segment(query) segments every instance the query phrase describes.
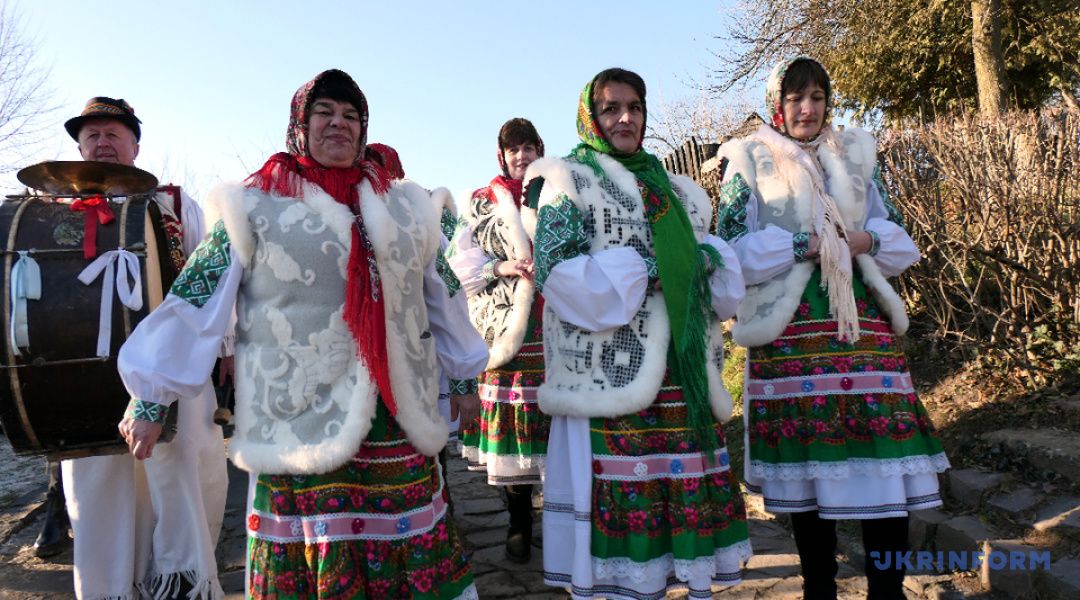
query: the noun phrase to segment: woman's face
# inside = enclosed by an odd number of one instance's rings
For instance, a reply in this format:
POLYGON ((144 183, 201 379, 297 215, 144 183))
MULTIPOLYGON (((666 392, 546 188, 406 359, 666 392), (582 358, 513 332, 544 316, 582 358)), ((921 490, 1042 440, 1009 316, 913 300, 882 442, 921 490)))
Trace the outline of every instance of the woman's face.
POLYGON ((638 149, 645 120, 645 109, 644 104, 633 87, 621 82, 608 82, 594 92, 593 102, 596 121, 601 131, 618 153, 625 154, 633 153, 638 149))
POLYGON ((804 140, 812 138, 818 134, 822 128, 824 123, 826 106, 826 92, 817 84, 812 82, 801 90, 787 92, 782 99, 783 115, 788 134, 793 138, 804 140))
POLYGON ((538 151, 536 145, 531 142, 526 142, 515 146, 503 149, 503 157, 511 179, 522 180, 529 165, 538 158, 538 151))
POLYGON ((308 150, 312 158, 324 167, 351 167, 358 153, 361 124, 360 112, 350 103, 337 101, 326 98, 318 98, 312 103, 308 122, 308 150))

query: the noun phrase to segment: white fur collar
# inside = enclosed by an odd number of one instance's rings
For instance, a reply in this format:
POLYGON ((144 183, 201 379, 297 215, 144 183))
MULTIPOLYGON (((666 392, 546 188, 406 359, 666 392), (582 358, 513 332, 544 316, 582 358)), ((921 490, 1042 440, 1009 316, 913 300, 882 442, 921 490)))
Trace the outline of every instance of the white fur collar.
POLYGON ((431 200, 433 205, 440 214, 445 209, 449 211, 452 216, 457 217, 458 213, 453 194, 445 187, 438 187, 431 191, 431 200))
POLYGON ((508 258, 514 259, 526 259, 532 257, 532 249, 529 237, 522 223, 522 216, 510 192, 499 186, 492 186, 491 188, 496 200, 494 210, 495 215, 503 222, 503 236, 512 246, 513 255, 508 258))

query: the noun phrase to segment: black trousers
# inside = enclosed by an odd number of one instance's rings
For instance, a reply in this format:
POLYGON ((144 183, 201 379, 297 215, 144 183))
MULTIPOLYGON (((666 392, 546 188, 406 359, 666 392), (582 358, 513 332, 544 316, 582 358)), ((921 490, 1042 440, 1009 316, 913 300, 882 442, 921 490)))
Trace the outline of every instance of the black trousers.
MULTIPOLYGON (((837 596, 836 577, 838 566, 836 559, 836 520, 821 519, 817 511, 790 514, 802 570, 805 600, 835 600, 837 596)), ((898 569, 894 560, 887 569, 878 569, 870 556, 875 551, 879 556, 908 551, 908 517, 861 520, 863 543, 867 557, 865 568, 868 584, 868 600, 904 600, 903 585, 905 570, 901 564, 898 569)))
POLYGON ((533 520, 531 499, 534 485, 528 484, 509 485, 504 488, 506 496, 509 515, 509 534, 520 533, 525 534, 527 539, 531 538, 533 520))

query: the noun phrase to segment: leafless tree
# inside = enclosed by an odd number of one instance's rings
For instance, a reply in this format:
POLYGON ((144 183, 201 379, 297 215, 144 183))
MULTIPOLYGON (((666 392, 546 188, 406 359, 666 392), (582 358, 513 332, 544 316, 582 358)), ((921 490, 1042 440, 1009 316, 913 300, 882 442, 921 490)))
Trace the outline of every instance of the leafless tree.
POLYGON ((23 20, 15 4, 11 2, 3 2, 0 6, 0 173, 6 173, 25 165, 27 157, 31 156, 47 130, 51 130, 55 124, 50 117, 58 107, 51 102, 52 95, 47 85, 49 70, 40 66, 36 40, 26 34, 23 20))
POLYGON ((662 98, 655 106, 650 102, 645 144, 647 149, 661 156, 668 154, 681 146, 692 137, 706 143, 719 141, 742 123, 752 110, 746 103, 724 104, 712 99, 704 92, 694 97, 685 97, 669 102, 662 98))

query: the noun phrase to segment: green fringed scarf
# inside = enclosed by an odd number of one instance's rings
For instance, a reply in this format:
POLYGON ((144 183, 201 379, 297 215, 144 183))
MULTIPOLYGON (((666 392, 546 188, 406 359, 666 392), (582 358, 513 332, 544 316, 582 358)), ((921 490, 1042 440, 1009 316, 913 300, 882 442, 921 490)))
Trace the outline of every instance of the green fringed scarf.
POLYGON ((700 447, 711 464, 717 444, 707 379, 707 308, 710 295, 706 257, 714 267, 721 266, 722 260, 715 248, 707 244, 698 245, 687 213, 679 200, 659 159, 641 148, 629 155, 619 155, 595 122, 592 110, 593 81, 581 93, 578 106, 577 125, 580 143, 567 158, 590 167, 598 177, 605 177, 596 157, 597 152, 611 156, 631 172, 638 181, 646 215, 650 224, 660 281, 664 296, 673 341, 668 350, 668 367, 673 379, 682 389, 688 409, 689 425, 698 438, 700 447))

